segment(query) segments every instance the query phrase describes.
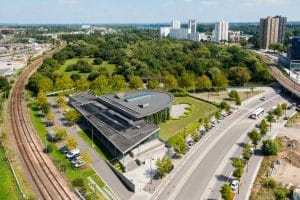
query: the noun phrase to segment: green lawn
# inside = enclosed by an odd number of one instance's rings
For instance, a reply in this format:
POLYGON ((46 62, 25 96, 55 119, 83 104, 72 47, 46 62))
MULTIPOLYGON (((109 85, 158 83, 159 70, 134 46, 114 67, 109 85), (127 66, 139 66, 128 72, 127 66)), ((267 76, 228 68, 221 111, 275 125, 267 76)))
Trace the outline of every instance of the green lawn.
POLYGON ((208 117, 209 113, 209 109, 211 113, 212 113, 217 110, 217 108, 211 104, 195 99, 191 97, 175 97, 173 104, 187 104, 191 105, 191 112, 189 112, 188 116, 184 116, 179 119, 172 119, 164 123, 160 124, 160 135, 161 139, 166 140, 175 135, 181 130, 189 126, 194 124, 199 121, 200 118, 208 117))
MULTIPOLYGON (((74 64, 79 60, 84 60, 88 62, 88 63, 92 65, 93 69, 93 71, 97 71, 97 68, 101 67, 105 67, 111 75, 115 71, 116 67, 114 64, 110 64, 106 61, 105 61, 100 65, 94 65, 93 62, 94 59, 92 58, 72 58, 74 59, 69 59, 65 61, 64 65, 61 66, 60 71, 62 73, 64 73, 70 75, 75 73, 78 71, 65 72, 67 71, 65 71, 68 65, 70 65, 74 64)), ((81 74, 83 76, 88 76, 89 73, 78 73, 81 74)))
MULTIPOLYGON (((93 180, 101 187, 102 187, 106 186, 99 176, 95 175, 96 174, 94 170, 89 166, 80 169, 74 168, 71 164, 65 157, 62 153, 60 153, 56 145, 53 145, 54 149, 50 156, 58 168, 59 169, 63 168, 62 167, 62 166, 66 167, 65 175, 70 183, 75 179, 77 178, 81 178, 84 180, 86 187, 88 183, 87 177, 92 176, 93 176, 93 180)), ((32 122, 39 135, 43 142, 44 143, 46 142, 44 138, 45 138, 46 133, 46 129, 40 117, 39 116, 39 111, 37 110, 36 103, 32 102, 29 107, 30 114, 32 122)))
POLYGON ((6 199, 15 200, 20 199, 19 192, 18 190, 12 174, 10 170, 9 166, 5 158, 4 151, 1 147, 0 149, 0 172, 1 176, 0 187, 0 199, 6 199))

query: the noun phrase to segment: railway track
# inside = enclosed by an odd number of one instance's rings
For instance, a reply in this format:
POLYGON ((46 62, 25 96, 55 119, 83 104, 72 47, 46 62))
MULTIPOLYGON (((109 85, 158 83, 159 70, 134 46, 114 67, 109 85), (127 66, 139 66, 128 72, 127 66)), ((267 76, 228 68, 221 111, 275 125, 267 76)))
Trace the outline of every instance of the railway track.
POLYGON ((24 99, 24 93, 25 85, 30 77, 43 62, 45 58, 52 57, 53 54, 66 46, 65 42, 61 42, 60 47, 47 53, 46 55, 33 62, 25 69, 16 82, 12 90, 8 108, 9 112, 9 123, 11 134, 14 138, 19 155, 23 163, 25 171, 30 175, 32 185, 38 199, 67 199, 76 199, 75 195, 69 188, 66 182, 59 173, 51 160, 43 152, 43 148, 35 130, 32 125, 29 117, 24 99))

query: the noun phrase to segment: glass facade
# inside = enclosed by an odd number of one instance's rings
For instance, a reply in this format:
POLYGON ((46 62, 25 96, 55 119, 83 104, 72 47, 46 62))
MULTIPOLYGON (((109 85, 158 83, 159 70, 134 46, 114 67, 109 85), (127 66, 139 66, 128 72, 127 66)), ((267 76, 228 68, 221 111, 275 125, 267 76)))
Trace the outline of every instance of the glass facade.
POLYGON ((300 37, 292 37, 291 39, 290 37, 288 48, 288 57, 289 61, 295 60, 299 60, 300 62, 300 37))

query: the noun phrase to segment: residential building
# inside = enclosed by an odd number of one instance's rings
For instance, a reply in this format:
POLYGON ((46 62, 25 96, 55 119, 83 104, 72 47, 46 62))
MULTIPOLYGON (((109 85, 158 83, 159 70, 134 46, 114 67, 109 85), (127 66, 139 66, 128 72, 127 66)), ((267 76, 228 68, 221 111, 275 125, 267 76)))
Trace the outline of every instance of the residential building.
POLYGON ((70 103, 83 117, 86 121, 87 126, 90 127, 92 134, 96 138, 117 158, 122 158, 139 146, 159 138, 160 129, 156 124, 162 121, 169 119, 171 106, 173 99, 173 94, 162 92, 146 91, 148 92, 131 92, 98 96, 93 95, 87 92, 73 95, 70 96, 70 103))
POLYGON ((170 29, 172 28, 168 27, 161 27, 160 30, 160 35, 161 37, 165 37, 169 36, 170 32, 170 29))
POLYGON ((207 41, 207 37, 205 33, 192 33, 188 35, 188 39, 194 41, 207 41))
POLYGON ((214 37, 214 41, 217 42, 228 41, 228 35, 229 27, 229 23, 226 21, 220 21, 215 24, 214 37))
POLYGON ((174 20, 172 21, 171 22, 171 29, 180 29, 181 28, 181 24, 179 20, 174 20))
POLYGON ((193 34, 197 32, 197 25, 196 20, 189 20, 188 25, 188 30, 189 34, 193 34))
POLYGON ((188 31, 188 29, 180 28, 182 29, 170 29, 170 38, 175 39, 188 39, 188 34, 189 36, 188 31))
POLYGON ((260 47, 263 49, 268 49, 270 45, 270 44, 274 44, 283 43, 285 38, 285 28, 287 20, 287 18, 285 17, 277 16, 275 17, 269 17, 260 19, 260 47))

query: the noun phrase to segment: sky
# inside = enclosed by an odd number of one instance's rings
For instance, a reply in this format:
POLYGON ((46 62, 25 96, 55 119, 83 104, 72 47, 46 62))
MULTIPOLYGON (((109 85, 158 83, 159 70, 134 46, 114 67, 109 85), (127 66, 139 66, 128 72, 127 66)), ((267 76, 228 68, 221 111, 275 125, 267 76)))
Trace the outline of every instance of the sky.
POLYGON ((226 20, 232 22, 258 22, 259 18, 268 16, 281 15, 288 17, 288 21, 300 21, 300 0, 0 0, 0 23, 18 23, 22 24, 43 23, 164 23, 176 19, 186 22, 190 19, 196 19, 198 23, 215 22, 221 20, 226 20))

